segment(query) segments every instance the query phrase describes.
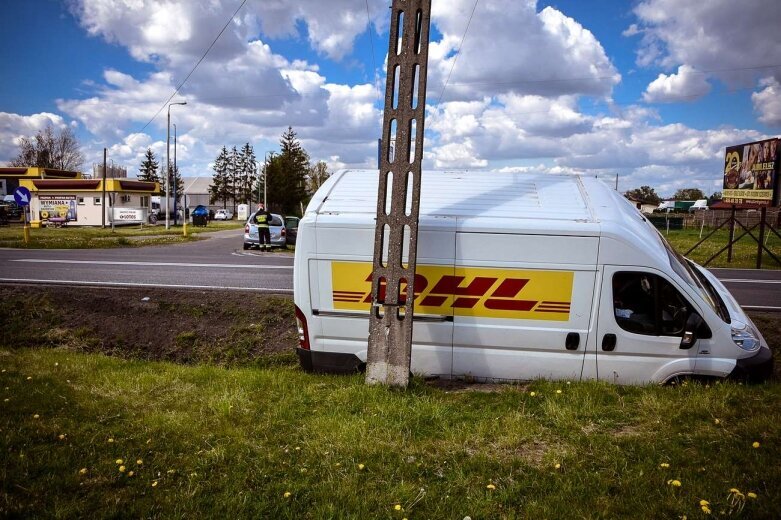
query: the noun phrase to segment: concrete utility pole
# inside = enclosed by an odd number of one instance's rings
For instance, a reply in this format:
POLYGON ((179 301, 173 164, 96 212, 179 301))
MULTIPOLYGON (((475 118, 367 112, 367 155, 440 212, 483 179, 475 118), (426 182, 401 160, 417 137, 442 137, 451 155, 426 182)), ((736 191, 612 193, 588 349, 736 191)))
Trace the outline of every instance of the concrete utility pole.
POLYGON ((186 105, 186 102, 168 103, 167 120, 167 129, 166 152, 166 177, 165 181, 166 190, 165 213, 165 226, 166 230, 170 229, 170 177, 171 173, 170 152, 170 110, 172 105, 186 105))
POLYGON ((107 150, 108 149, 104 148, 103 164, 102 187, 101 212, 102 210, 102 228, 106 228, 106 186, 107 172, 107 150))
POLYGON ((431 0, 393 0, 389 41, 387 76, 378 191, 372 282, 372 306, 370 319, 366 374, 366 383, 406 387, 409 379, 413 323, 414 281, 416 266, 417 240, 423 145, 431 0), (402 260, 405 241, 408 241, 408 260, 405 266, 402 260), (386 207, 387 190, 391 192, 390 207, 386 207), (406 213, 407 205, 412 209, 406 213), (383 253, 387 249, 387 258, 383 253))

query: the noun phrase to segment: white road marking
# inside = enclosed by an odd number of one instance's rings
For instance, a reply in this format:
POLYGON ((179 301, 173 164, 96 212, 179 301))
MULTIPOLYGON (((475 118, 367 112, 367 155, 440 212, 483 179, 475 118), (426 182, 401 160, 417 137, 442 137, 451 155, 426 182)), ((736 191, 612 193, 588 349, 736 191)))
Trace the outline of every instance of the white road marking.
POLYGON ((748 305, 746 306, 740 306, 745 310, 764 310, 777 311, 781 311, 781 307, 767 306, 754 306, 748 305))
POLYGON ((293 294, 293 289, 282 289, 228 286, 208 285, 172 284, 147 283, 133 282, 109 282, 66 280, 28 279, 0 278, 0 282, 13 283, 26 283, 45 284, 68 285, 106 286, 121 287, 137 287, 160 288, 210 289, 231 290, 293 294))
POLYGON ((37 259, 14 259, 10 262, 41 263, 82 264, 95 265, 127 265, 146 266, 195 267, 257 269, 277 269, 292 270, 294 266, 262 265, 232 264, 183 263, 162 262, 124 261, 108 261, 86 260, 37 259))
POLYGON ((769 284, 781 284, 781 280, 771 280, 749 279, 719 279, 723 283, 746 283, 769 284))

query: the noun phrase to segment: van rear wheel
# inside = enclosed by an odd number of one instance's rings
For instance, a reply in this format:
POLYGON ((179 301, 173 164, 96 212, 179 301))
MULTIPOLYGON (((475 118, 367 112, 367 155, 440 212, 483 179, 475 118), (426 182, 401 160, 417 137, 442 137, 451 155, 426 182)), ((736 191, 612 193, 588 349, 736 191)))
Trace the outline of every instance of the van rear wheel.
POLYGON ((246 243, 243 244, 243 248, 244 250, 248 250, 250 249, 250 245, 246 243))

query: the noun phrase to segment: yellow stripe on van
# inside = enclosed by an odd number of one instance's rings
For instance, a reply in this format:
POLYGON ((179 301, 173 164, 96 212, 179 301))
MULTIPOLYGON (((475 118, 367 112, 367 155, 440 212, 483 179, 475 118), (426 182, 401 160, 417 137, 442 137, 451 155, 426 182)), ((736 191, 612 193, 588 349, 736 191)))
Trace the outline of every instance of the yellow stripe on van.
MULTIPOLYGON (((574 273, 569 271, 482 268, 478 267, 453 267, 434 265, 418 265, 416 277, 415 313, 423 315, 447 315, 494 318, 506 318, 557 321, 569 321, 574 273)), ((371 303, 371 263, 361 262, 331 262, 332 272, 332 301, 334 310, 357 311, 369 311, 371 303)), ((405 284, 400 292, 407 291, 405 284)))

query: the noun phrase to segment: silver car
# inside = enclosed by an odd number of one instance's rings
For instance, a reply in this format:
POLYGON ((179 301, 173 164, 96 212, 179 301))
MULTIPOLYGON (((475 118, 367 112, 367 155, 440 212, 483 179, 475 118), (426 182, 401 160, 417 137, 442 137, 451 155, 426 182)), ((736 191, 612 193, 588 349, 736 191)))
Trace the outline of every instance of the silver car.
MULTIPOLYGON (((271 247, 286 248, 286 229, 281 215, 277 214, 271 214, 272 216, 269 226, 271 241, 271 247)), ((253 247, 259 247, 259 239, 258 230, 254 220, 255 211, 250 216, 245 226, 244 233, 244 238, 243 249, 247 250, 253 247)))

